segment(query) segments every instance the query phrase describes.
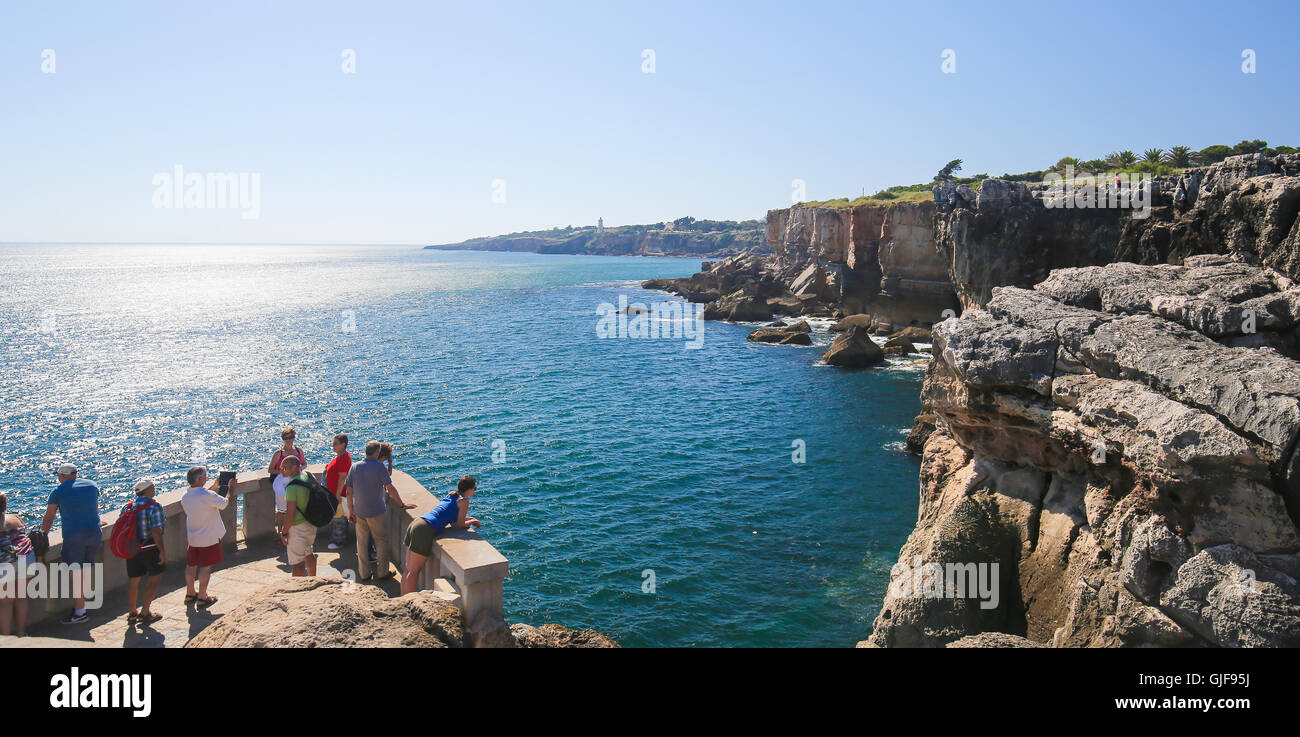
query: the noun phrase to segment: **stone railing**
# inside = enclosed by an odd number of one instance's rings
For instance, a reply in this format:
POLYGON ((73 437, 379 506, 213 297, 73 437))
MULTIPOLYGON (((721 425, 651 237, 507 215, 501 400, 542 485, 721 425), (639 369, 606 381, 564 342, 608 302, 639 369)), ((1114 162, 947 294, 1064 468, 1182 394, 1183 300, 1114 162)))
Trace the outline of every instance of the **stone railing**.
MULTIPOLYGON (((471 634, 481 638, 505 625, 503 610, 503 581, 508 571, 508 560, 477 532, 467 530, 446 532, 435 541, 435 551, 422 571, 419 588, 461 609, 471 634)), ((232 553, 238 537, 249 543, 273 540, 275 500, 268 474, 264 471, 240 472, 232 485, 237 501, 221 512, 227 530, 221 544, 232 553)), ((415 505, 413 509, 402 509, 386 496, 391 559, 400 572, 407 554, 403 544, 406 528, 413 519, 433 509, 439 500, 408 474, 394 470, 392 482, 405 502, 415 505)), ((187 546, 185 516, 181 503, 184 489, 157 494, 156 501, 162 505, 166 519, 164 546, 169 568, 185 566, 187 546)), ((121 507, 101 516, 103 591, 106 596, 125 589, 127 580, 125 561, 114 556, 109 548, 109 537, 121 507)), ((29 611, 29 626, 48 618, 60 616, 73 606, 70 598, 32 599, 29 611)), ((62 538, 57 521, 50 533, 50 548, 44 559, 45 564, 61 563, 62 538)), ((320 479, 324 465, 311 465, 307 470, 320 479)), ((234 563, 228 554, 225 562, 216 566, 216 575, 234 563)), ((216 488, 215 473, 207 488, 216 488)), ((321 528, 320 535, 328 535, 328 530, 321 528)))

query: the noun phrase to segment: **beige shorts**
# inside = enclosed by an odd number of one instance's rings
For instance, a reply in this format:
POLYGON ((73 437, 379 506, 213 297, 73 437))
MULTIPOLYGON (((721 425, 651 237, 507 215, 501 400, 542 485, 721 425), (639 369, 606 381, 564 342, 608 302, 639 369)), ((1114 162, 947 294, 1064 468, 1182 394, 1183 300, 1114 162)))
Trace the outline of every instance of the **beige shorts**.
POLYGON ((287 547, 287 557, 290 565, 297 565, 303 562, 312 552, 313 543, 317 533, 317 527, 304 523, 296 523, 290 528, 287 547))

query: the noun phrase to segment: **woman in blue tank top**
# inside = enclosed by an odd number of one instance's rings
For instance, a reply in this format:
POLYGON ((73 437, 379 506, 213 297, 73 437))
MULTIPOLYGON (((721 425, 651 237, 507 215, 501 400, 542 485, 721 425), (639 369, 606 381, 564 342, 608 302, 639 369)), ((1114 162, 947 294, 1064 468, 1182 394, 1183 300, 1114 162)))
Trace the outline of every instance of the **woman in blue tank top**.
POLYGON ((459 479, 457 490, 445 496, 433 510, 413 520, 408 527, 404 541, 408 550, 401 585, 401 594, 407 594, 416 590, 420 573, 432 552, 433 543, 437 534, 447 529, 463 529, 481 527, 480 521, 468 515, 469 501, 476 491, 476 479, 470 475, 459 479))

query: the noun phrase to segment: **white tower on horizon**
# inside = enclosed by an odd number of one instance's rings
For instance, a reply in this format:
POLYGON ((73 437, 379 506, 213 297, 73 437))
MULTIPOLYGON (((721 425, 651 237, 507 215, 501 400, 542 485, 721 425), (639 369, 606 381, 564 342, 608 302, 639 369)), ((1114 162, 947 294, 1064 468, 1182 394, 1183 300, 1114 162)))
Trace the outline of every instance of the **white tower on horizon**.
POLYGON ((598 219, 598 233, 603 233, 604 231, 603 216, 598 219))

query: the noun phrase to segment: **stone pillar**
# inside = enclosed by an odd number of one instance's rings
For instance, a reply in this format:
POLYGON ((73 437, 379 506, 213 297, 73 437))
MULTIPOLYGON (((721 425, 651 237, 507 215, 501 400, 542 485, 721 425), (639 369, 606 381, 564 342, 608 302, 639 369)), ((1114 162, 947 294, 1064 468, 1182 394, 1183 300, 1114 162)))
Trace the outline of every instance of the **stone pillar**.
POLYGON ((263 481, 253 490, 242 493, 244 507, 243 522, 243 529, 245 540, 250 543, 255 541, 274 538, 275 532, 275 501, 274 494, 269 481, 263 481))

